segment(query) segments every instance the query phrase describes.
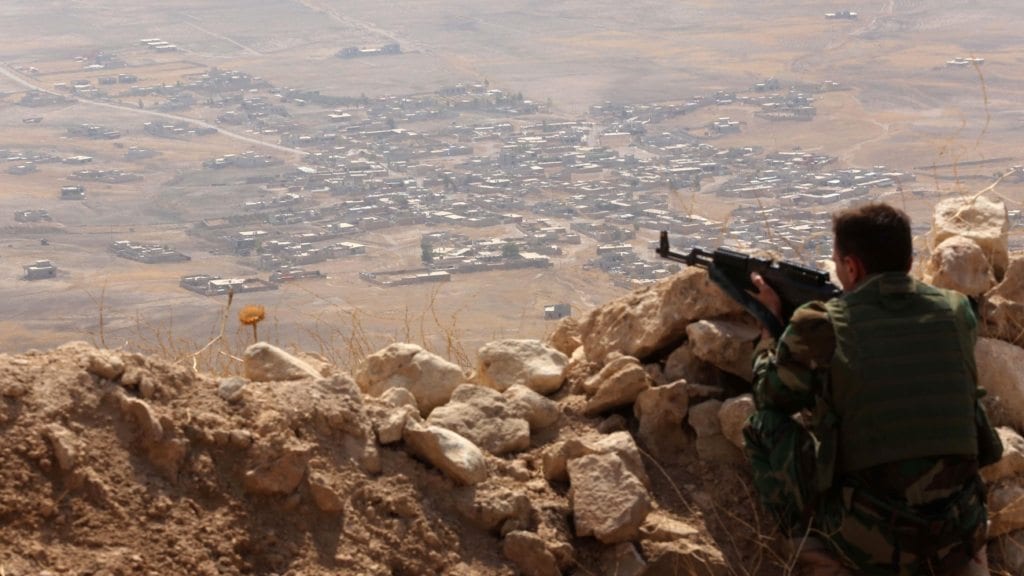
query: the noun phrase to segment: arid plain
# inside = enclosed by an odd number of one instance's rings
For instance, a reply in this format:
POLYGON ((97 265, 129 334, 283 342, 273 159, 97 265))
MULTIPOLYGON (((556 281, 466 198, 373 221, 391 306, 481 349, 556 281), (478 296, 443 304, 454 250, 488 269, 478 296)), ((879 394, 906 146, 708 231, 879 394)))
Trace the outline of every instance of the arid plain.
MULTIPOLYGON (((535 112, 514 115, 469 111, 453 117, 396 123, 398 128, 425 134, 456 124, 510 123, 514 126, 587 120, 592 104, 685 103, 696 95, 742 91, 773 78, 783 87, 837 83, 842 88, 814 95, 817 114, 811 121, 772 122, 741 103, 716 104, 648 127, 649 132, 686 132, 719 148, 757 147, 767 152, 798 149, 835 157, 836 168, 881 166, 918 176, 913 184, 872 194, 906 206, 919 221, 942 195, 973 193, 1000 180, 993 191, 1019 210, 1024 186, 1012 167, 1024 164, 1024 71, 1019 31, 1024 24, 1024 7, 1011 0, 980 2, 952 0, 704 2, 366 1, 309 1, 73 2, 10 0, 0 4, 0 244, 0 350, 11 351, 48 347, 75 339, 161 351, 182 359, 219 333, 226 298, 201 296, 178 287, 183 275, 264 276, 254 257, 236 254, 223 243, 193 232, 197 222, 240 214, 245 203, 273 196, 261 182, 309 164, 308 152, 249 126, 217 123, 224 110, 199 100, 178 110, 158 111, 168 98, 157 91, 127 95, 128 85, 105 97, 61 92, 61 88, 86 79, 94 87, 111 74, 131 74, 137 86, 175 86, 216 70, 238 70, 274 86, 255 95, 280 105, 293 125, 313 132, 332 107, 279 98, 289 88, 354 100, 426 95, 457 84, 481 84, 543 104, 535 112), (80 165, 41 161, 31 174, 10 173, 21 157, 34 153, 60 157, 91 156, 90 169, 133 171, 143 179, 122 183, 71 180, 80 165), (192 257, 185 263, 145 264, 117 257, 108 248, 117 239, 168 245, 192 257), (219 128, 214 134, 184 138, 155 137, 142 127, 151 122, 202 122, 219 128), (252 171, 205 169, 204 161, 249 151, 271 157, 278 163, 252 171), (402 54, 339 59, 342 48, 380 46, 399 43, 402 54), (23 280, 23 266, 43 258, 60 267, 56 279, 23 280), (702 127, 724 116, 743 123, 740 132, 708 136, 702 127), (68 130, 85 123, 118 131, 116 139, 80 137, 68 130), (64 96, 66 101, 31 108, 22 103, 32 89, 64 96), (51 222, 15 223, 16 210, 47 209, 51 222), (85 201, 60 200, 61 186, 86 185, 85 201), (158 52, 139 41, 156 37, 177 48, 158 52), (106 55, 117 57, 118 69, 87 67, 106 55), (160 152, 149 158, 125 160, 132 147, 160 152), (857 19, 824 18, 836 9, 857 11, 857 19), (954 58, 983 58, 983 65, 949 66, 954 58)), ((627 291, 607 274, 589 265, 598 242, 585 237, 544 268, 454 275, 448 283, 386 288, 360 281, 359 272, 420 267, 420 236, 439 227, 413 223, 362 232, 352 239, 366 246, 366 255, 317 263, 326 278, 288 282, 277 290, 236 295, 225 333, 238 349, 250 336, 233 317, 241 304, 262 304, 268 313, 260 335, 276 343, 338 356, 398 340, 420 341, 449 356, 472 355, 477 345, 497 337, 542 337, 552 324, 543 317, 543 305, 566 302, 578 313, 627 291)), ((733 207, 772 205, 774 198, 722 199, 711 185, 674 198, 667 207, 722 221, 723 237, 733 207)), ((452 230, 478 239, 522 234, 511 224, 452 230)), ((657 231, 640 228, 631 244, 646 255, 657 231)), ((306 201, 331 203, 331 193, 312 190, 306 201)), ((543 192, 555 200, 568 195, 552 185, 543 192)), ((472 143, 473 155, 482 155, 493 143, 472 143)), ((445 168, 455 170, 456 159, 438 159, 445 168)), ((621 145, 619 154, 640 154, 629 145, 621 145)), ((568 228, 572 219, 546 218, 568 228)))

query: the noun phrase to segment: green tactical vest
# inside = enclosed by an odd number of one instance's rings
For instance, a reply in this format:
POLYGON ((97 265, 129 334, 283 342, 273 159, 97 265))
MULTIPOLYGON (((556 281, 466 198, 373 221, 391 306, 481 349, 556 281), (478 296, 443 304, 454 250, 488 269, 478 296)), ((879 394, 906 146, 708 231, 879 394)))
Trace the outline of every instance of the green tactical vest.
POLYGON ((975 413, 976 368, 973 351, 976 322, 965 297, 955 292, 937 289, 898 272, 872 276, 855 290, 825 304, 836 334, 836 349, 831 372, 831 405, 839 421, 839 472, 846 473, 885 463, 932 456, 953 455, 977 456, 975 413))

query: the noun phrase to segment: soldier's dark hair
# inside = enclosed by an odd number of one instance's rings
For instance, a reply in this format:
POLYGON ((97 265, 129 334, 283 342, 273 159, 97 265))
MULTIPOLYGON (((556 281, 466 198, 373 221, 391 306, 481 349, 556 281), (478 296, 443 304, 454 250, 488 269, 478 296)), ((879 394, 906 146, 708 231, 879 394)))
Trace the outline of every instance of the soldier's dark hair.
POLYGON ((872 203, 833 214, 832 219, 835 248, 841 256, 854 256, 860 259, 868 274, 887 272, 910 272, 913 249, 909 215, 901 210, 883 203, 872 203))

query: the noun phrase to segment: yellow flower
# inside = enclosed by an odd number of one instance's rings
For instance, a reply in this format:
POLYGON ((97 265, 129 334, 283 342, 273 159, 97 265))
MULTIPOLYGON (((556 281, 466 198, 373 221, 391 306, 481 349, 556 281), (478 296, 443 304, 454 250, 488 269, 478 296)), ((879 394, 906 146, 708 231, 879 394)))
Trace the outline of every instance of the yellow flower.
POLYGON ((261 305, 247 305, 239 311, 239 321, 244 325, 252 325, 254 342, 259 342, 257 324, 265 318, 265 308, 261 305))
POLYGON ((247 305, 239 311, 239 321, 244 325, 253 325, 257 324, 265 318, 265 308, 261 305, 247 305))

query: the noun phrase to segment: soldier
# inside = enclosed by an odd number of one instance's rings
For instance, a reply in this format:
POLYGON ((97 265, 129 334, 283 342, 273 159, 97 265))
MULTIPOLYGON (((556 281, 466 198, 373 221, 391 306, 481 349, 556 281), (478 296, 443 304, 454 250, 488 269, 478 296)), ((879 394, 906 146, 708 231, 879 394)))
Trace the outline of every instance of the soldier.
MULTIPOLYGON (((1002 447, 981 406, 974 355, 976 319, 966 296, 933 287, 909 277, 912 260, 910 221, 904 212, 884 204, 870 204, 833 215, 834 263, 844 295, 827 302, 810 302, 797 310, 777 343, 765 330, 754 356, 754 396, 757 409, 743 431, 759 497, 795 545, 798 563, 818 574, 913 575, 954 575, 974 568, 987 570, 984 549, 987 527, 986 495, 977 469, 1000 458, 1002 447)), ((757 299, 781 318, 779 297, 756 273, 757 299)))

